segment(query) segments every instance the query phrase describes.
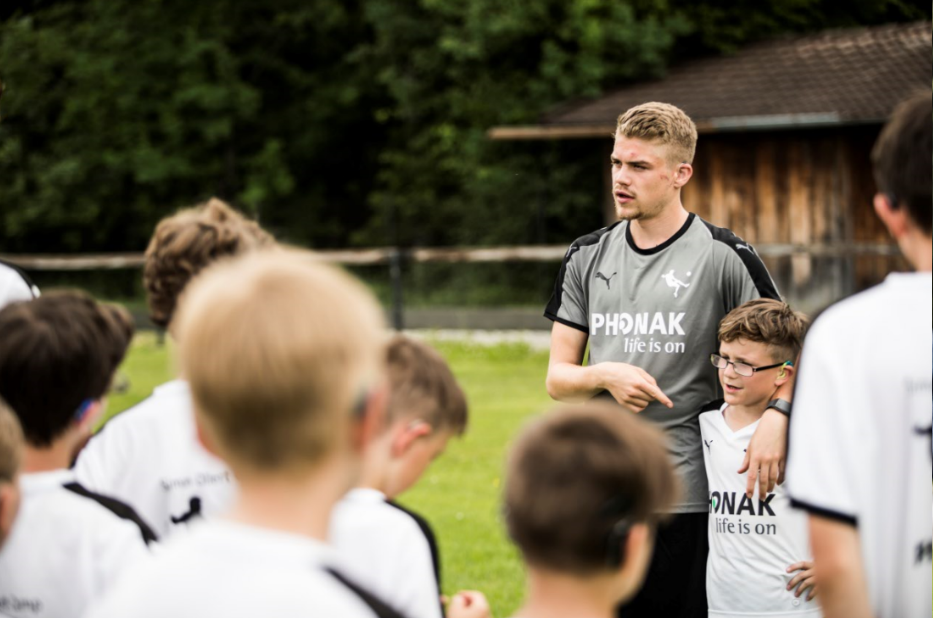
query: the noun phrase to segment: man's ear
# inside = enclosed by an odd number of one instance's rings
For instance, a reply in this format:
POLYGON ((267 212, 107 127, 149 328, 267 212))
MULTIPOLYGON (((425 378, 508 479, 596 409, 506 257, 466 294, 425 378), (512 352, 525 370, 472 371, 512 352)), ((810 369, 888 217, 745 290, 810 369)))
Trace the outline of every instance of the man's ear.
POLYGON ((419 419, 409 422, 393 437, 392 446, 392 453, 393 457, 398 457, 405 454, 419 438, 430 436, 433 432, 432 426, 428 423, 419 419))
POLYGON ((679 189, 686 185, 692 177, 693 173, 692 165, 681 162, 678 166, 675 172, 673 180, 673 186, 677 189, 679 189))
POLYGON ((892 204, 887 196, 882 193, 876 193, 873 202, 874 208, 877 215, 885 225, 894 239, 897 240, 904 236, 907 231, 908 227, 907 213, 905 208, 898 208, 896 204, 892 204))

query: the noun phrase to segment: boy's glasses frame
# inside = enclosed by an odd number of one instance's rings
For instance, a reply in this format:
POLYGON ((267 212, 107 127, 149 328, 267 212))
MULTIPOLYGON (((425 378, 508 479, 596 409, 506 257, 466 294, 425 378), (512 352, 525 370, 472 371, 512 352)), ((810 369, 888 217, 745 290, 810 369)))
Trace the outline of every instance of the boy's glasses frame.
POLYGON ((736 374, 743 377, 751 377, 759 371, 792 365, 791 361, 787 361, 770 365, 758 367, 754 367, 745 363, 740 363, 728 360, 717 354, 711 354, 710 357, 711 364, 718 369, 725 370, 731 364, 736 374))

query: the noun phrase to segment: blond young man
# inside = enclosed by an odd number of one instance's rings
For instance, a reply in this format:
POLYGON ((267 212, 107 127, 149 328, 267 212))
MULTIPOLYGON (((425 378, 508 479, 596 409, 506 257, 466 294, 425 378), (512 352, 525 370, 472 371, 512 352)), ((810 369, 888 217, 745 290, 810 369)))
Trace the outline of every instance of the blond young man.
MULTIPOLYGON (((176 379, 156 388, 149 398, 113 419, 91 440, 78 459, 75 469, 79 480, 93 490, 120 498, 132 505, 162 537, 184 529, 200 517, 222 513, 233 502, 235 487, 227 467, 197 443, 188 384, 183 379, 176 379)), ((144 279, 151 319, 177 339, 174 318, 178 301, 188 284, 200 271, 218 260, 246 253, 273 244, 272 238, 257 225, 219 200, 212 199, 206 203, 179 212, 159 222, 146 251, 144 279)))
POLYGON ((792 508, 783 486, 778 485, 768 494, 749 497, 744 493, 746 479, 734 473, 745 457, 745 450, 775 392, 791 380, 807 327, 807 319, 784 303, 768 299, 758 299, 744 304, 730 312, 719 325, 719 351, 709 359, 718 370, 724 398, 703 405, 699 419, 710 492, 709 553, 706 582, 710 618, 727 618, 738 615, 751 615, 766 618, 791 618, 797 616, 819 616, 815 570, 811 561, 806 517, 792 508))
POLYGON ((0 611, 37 618, 67 618, 77 615, 119 581, 123 573, 149 557, 148 545, 156 537, 127 504, 92 492, 80 485, 68 467, 103 408, 105 394, 133 334, 131 319, 125 311, 95 303, 89 296, 75 292, 48 294, 29 302, 16 303, 0 310, 0 393, 18 417, 25 437, 22 471, 18 482, 23 496, 19 514, 0 555, 0 611))
POLYGON ((878 192, 874 199, 875 210, 917 273, 892 273, 882 284, 831 307, 815 322, 804 347, 792 421, 787 485, 794 505, 808 512, 814 559, 817 566, 825 615, 832 618, 865 618, 869 616, 928 617, 933 611, 933 541, 930 522, 931 424, 933 408, 930 317, 933 310, 931 174, 933 166, 933 124, 929 89, 900 104, 879 136, 872 154, 878 192))
POLYGON ((357 479, 361 449, 384 411, 381 345, 384 335, 381 311, 370 293, 357 281, 301 252, 272 251, 256 253, 212 267, 186 294, 175 324, 179 341, 177 357, 182 373, 190 383, 198 435, 205 445, 227 463, 240 488, 235 503, 228 515, 201 523, 174 540, 147 565, 128 575, 117 591, 88 613, 88 618, 189 618, 214 616, 253 618, 260 616, 373 618, 398 615, 353 585, 339 573, 339 559, 325 541, 332 508, 357 479))
POLYGON ((669 460, 661 432, 640 419, 618 413, 617 409, 602 403, 564 407, 533 421, 516 440, 509 457, 504 494, 504 516, 509 535, 523 556, 527 573, 527 595, 516 618, 611 618, 620 603, 632 597, 641 585, 650 559, 659 513, 668 510, 677 500, 677 480, 669 460))
MULTIPOLYGON (((679 108, 663 103, 647 103, 628 110, 619 118, 611 160, 614 203, 620 222, 574 241, 564 259, 545 316, 554 321, 546 389, 555 400, 576 401, 601 395, 661 426, 667 435, 675 467, 685 483, 682 501, 672 509, 676 516, 659 531, 656 555, 642 592, 624 610, 626 616, 706 616, 704 577, 707 549, 707 489, 696 413, 701 405, 718 396, 718 381, 706 358, 715 347, 718 322, 733 308, 758 297, 778 299, 778 292, 755 250, 729 231, 706 222, 683 209, 681 191, 691 177, 697 135, 694 123, 679 108), (587 345, 590 363, 582 365, 587 345)), ((783 468, 787 420, 779 411, 768 410, 752 440, 741 472, 749 470, 746 492, 751 495, 757 483, 762 494, 772 489, 783 468)))
MULTIPOLYGON (((432 462, 443 453, 449 440, 464 433, 467 423, 467 401, 444 359, 427 345, 404 336, 396 336, 386 346, 386 359, 389 393, 386 421, 379 434, 365 450, 361 482, 337 505, 332 520, 330 538, 347 562, 350 574, 408 618, 440 618, 440 566, 436 540, 427 521, 395 503, 396 498, 417 483, 432 462)), ((450 617, 474 615, 487 601, 476 592, 467 592, 453 597, 448 613, 450 617)))
MULTIPOLYGON (((19 509, 21 497, 18 485, 19 474, 22 465, 23 449, 23 437, 21 428, 16 417, 1 398, 0 401, 0 552, 9 535, 19 509)), ((4 602, 0 599, 0 611, 4 610, 4 602)))

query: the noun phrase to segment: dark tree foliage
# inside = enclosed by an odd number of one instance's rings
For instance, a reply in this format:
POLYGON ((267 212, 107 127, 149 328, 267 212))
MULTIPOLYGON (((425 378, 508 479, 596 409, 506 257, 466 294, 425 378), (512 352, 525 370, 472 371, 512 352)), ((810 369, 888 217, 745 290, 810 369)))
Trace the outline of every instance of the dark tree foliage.
POLYGON ((338 0, 6 0, 0 4, 0 79, 7 85, 0 111, 0 252, 141 250, 159 217, 215 194, 254 214, 283 239, 314 246, 377 245, 395 241, 417 245, 561 242, 600 224, 600 206, 593 203, 603 164, 591 142, 498 143, 487 140, 485 131, 495 125, 533 123, 545 111, 564 101, 593 96, 630 80, 661 75, 676 59, 706 53, 730 53, 746 42, 785 32, 929 18, 931 10, 903 0, 709 0, 690 2, 683 0, 338 0))

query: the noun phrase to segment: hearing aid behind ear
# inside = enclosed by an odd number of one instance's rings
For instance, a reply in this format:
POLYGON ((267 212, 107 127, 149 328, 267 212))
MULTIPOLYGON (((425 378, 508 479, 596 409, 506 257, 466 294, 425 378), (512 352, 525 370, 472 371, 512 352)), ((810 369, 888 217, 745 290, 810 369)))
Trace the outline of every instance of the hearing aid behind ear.
POLYGON ((787 361, 781 366, 781 370, 778 376, 778 378, 782 378, 786 377, 786 368, 789 367, 794 367, 793 362, 789 361, 787 361))

